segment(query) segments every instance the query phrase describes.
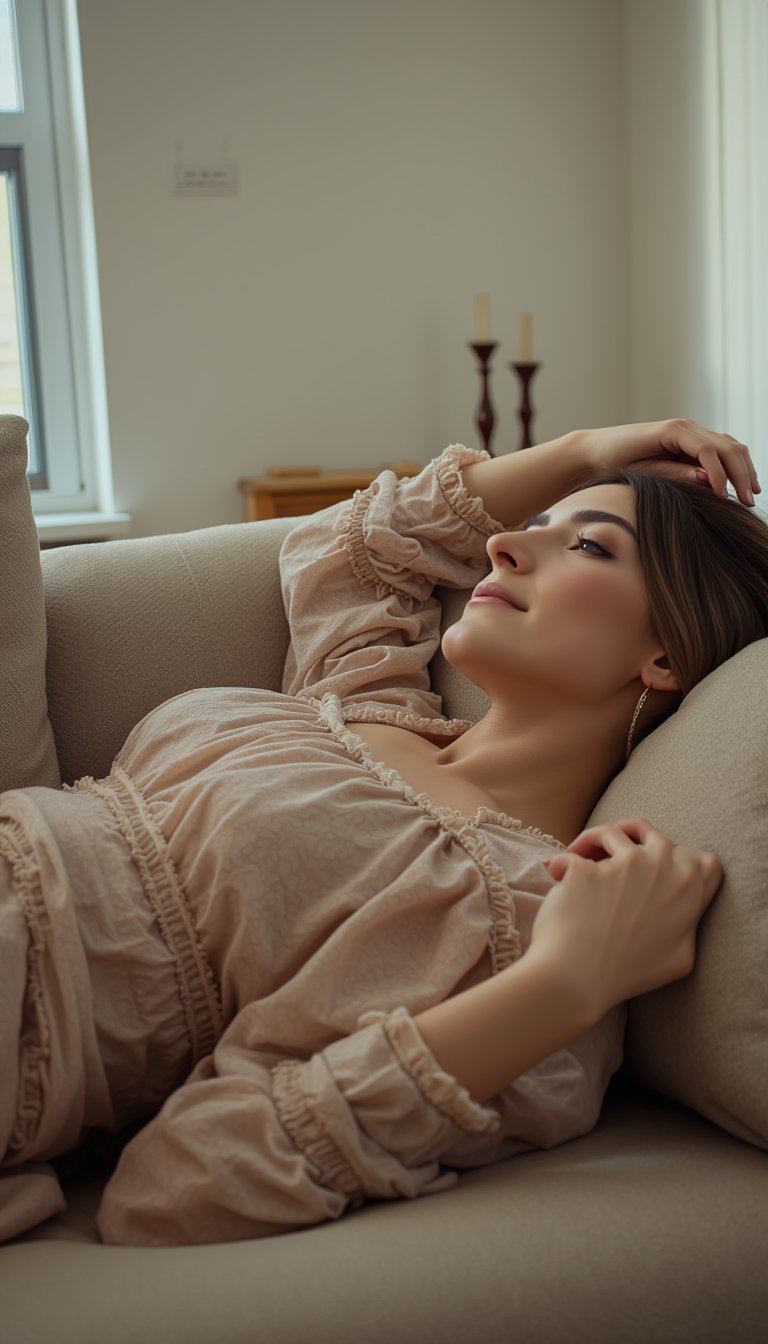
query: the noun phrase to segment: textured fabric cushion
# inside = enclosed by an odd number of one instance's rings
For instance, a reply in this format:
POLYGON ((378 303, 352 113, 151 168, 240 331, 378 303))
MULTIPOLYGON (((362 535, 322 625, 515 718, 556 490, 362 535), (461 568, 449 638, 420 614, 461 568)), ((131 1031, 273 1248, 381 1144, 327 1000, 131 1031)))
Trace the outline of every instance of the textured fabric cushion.
POLYGON ((748 646, 705 679, 685 699, 677 712, 641 743, 595 807, 588 825, 642 814, 676 841, 717 853, 725 871, 724 883, 698 927, 696 965, 692 975, 629 1002, 625 1063, 630 1074, 664 1094, 691 1107, 738 1137, 768 1150, 768 992, 766 988, 768 940, 768 638, 748 646))
POLYGON ((27 474, 27 422, 19 416, 0 416, 0 790, 31 785, 59 787, 60 781, 53 736, 47 714, 45 677, 46 663, 46 631, 38 535, 33 516, 27 474))
POLYGON ((83 775, 105 776, 130 730, 154 707, 184 691, 207 686, 255 686, 279 690, 288 642, 288 629, 280 596, 278 556, 282 540, 297 519, 215 526, 181 534, 56 548, 42 553, 48 637, 48 698, 63 780, 70 782, 83 775))

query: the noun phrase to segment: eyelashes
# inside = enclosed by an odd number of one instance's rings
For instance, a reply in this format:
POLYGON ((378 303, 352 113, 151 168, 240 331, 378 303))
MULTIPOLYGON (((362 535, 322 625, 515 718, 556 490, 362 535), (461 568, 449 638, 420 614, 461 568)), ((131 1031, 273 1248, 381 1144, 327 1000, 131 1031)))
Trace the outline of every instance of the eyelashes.
MULTIPOLYGON (((582 552, 605 558, 615 558, 612 552, 610 552, 603 546, 592 539, 585 536, 581 533, 577 533, 577 546, 570 549, 580 549, 583 547, 592 548, 582 552)), ((525 532, 535 525, 529 520, 523 526, 521 531, 525 532)))
POLYGON ((577 536, 577 540, 579 548, 583 545, 594 548, 590 553, 602 556, 608 558, 612 558, 611 554, 605 548, 595 541, 579 533, 577 536))

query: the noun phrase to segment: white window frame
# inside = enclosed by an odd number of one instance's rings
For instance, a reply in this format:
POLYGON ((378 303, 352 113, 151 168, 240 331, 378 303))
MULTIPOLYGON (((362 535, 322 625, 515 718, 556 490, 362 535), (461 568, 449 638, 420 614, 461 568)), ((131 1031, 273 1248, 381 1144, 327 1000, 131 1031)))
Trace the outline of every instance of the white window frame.
POLYGON ((47 489, 33 489, 33 507, 42 540, 122 535, 128 528, 131 516, 115 512, 112 478, 95 240, 76 0, 17 0, 16 8, 23 95, 23 112, 0 113, 0 145, 22 146, 30 254, 32 320, 37 333, 38 383, 48 480, 47 489))

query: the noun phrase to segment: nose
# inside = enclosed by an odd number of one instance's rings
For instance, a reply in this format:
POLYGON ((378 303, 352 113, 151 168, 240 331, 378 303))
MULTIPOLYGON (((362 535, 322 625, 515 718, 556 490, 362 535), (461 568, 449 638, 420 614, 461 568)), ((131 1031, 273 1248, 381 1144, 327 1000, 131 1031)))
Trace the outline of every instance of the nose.
POLYGON ((532 558, 525 533, 519 531, 497 533, 488 539, 486 550, 493 565, 500 569, 509 568, 518 572, 528 572, 532 567, 532 558))

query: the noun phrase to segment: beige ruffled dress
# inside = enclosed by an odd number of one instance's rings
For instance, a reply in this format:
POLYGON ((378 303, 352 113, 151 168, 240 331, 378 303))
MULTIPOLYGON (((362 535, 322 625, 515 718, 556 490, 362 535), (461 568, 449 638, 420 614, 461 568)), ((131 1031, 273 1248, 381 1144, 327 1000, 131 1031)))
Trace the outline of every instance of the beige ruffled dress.
POLYGON ((502 528, 464 488, 459 468, 488 456, 454 444, 410 480, 384 470, 366 491, 301 521, 284 541, 280 559, 283 596, 292 636, 282 693, 243 687, 196 690, 166 701, 133 729, 106 779, 83 779, 66 791, 27 788, 0 795, 0 1239, 11 1238, 62 1208, 65 1198, 53 1160, 99 1130, 130 1135, 105 1189, 96 1224, 103 1242, 135 1246, 218 1242, 277 1234, 339 1217, 366 1201, 436 1194, 457 1184, 459 1171, 573 1139, 595 1126, 609 1079, 621 1062, 626 1009, 621 1006, 482 1105, 438 1065, 414 1024, 414 1016, 451 995, 487 952, 495 974, 525 952, 538 906, 552 885, 541 859, 562 848, 557 840, 482 806, 472 819, 432 802, 378 762, 354 728, 358 722, 389 722, 453 739, 470 724, 444 718, 426 670, 440 638, 435 585, 470 588, 488 571, 486 541, 502 528))

